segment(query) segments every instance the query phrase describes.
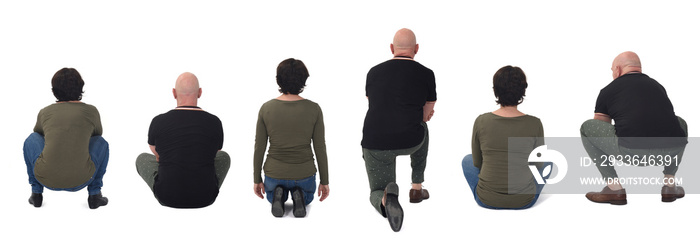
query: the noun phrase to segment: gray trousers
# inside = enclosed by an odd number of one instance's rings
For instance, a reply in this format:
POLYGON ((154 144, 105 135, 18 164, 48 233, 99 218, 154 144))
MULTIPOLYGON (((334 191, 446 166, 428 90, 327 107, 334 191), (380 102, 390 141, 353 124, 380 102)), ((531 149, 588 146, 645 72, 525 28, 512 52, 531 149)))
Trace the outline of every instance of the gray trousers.
MULTIPOLYGON (((589 119, 582 124, 580 131, 583 145, 588 154, 594 161, 599 171, 604 179, 617 178, 618 176, 613 166, 609 165, 601 165, 604 160, 599 157, 606 155, 640 156, 657 155, 663 155, 678 156, 678 164, 681 161, 685 146, 669 148, 647 149, 629 149, 618 145, 618 138, 615 133, 614 125, 603 121, 593 119, 589 119)), ((675 175, 678 169, 677 163, 673 162, 672 165, 664 167, 663 174, 668 175, 675 175)), ((688 134, 687 125, 684 119, 678 117, 679 122, 687 137, 688 134)))
POLYGON ((422 183, 424 180, 424 173, 427 161, 428 148, 429 144, 429 137, 428 128, 426 123, 422 123, 425 129, 423 141, 419 144, 411 148, 394 150, 375 150, 363 148, 362 150, 369 181, 370 191, 370 201, 377 211, 385 216, 381 201, 384 194, 384 190, 388 183, 392 182, 396 182, 396 157, 400 155, 410 155, 412 171, 412 183, 422 183))
MULTIPOLYGON (((136 168, 138 173, 143 179, 152 191, 155 183, 155 178, 158 173, 158 167, 159 165, 156 159, 155 155, 147 153, 142 153, 137 157, 136 162, 136 168)), ((215 158, 215 170, 218 181, 218 187, 220 188, 227 174, 230 167, 231 161, 230 156, 226 152, 222 151, 218 151, 215 158)))

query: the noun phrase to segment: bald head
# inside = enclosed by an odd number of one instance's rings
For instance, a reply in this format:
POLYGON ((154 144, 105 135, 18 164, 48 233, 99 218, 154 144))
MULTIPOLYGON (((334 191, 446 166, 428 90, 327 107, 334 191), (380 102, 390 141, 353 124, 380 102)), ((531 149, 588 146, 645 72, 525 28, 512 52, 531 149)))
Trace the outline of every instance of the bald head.
POLYGON ((612 66, 613 76, 613 80, 619 77, 630 72, 641 72, 641 63, 639 57, 636 53, 630 51, 626 51, 618 55, 614 60, 612 66))
POLYGON ((193 74, 188 72, 184 72, 186 73, 183 73, 177 78, 176 83, 175 89, 177 93, 182 95, 195 94, 199 92, 199 85, 197 77, 193 74))
POLYGON ((178 106, 196 106, 197 100, 201 95, 201 89, 197 78, 194 74, 187 72, 183 73, 177 78, 175 87, 173 90, 173 95, 177 100, 178 106))
POLYGON ((404 28, 396 32, 391 47, 392 53, 396 56, 405 56, 413 58, 413 57, 417 52, 418 48, 418 44, 416 42, 416 37, 414 33, 410 29, 404 28))
POLYGON ((404 48, 412 49, 416 44, 416 39, 415 35, 410 29, 404 28, 396 32, 393 41, 394 48, 401 49, 406 49, 404 48))

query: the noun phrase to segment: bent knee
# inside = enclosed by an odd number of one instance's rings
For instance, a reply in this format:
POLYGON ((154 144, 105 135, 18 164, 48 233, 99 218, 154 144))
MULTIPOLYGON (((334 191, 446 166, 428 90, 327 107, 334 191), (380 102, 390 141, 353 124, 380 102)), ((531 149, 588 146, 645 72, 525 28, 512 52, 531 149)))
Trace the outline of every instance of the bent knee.
POLYGON ((589 134, 585 133, 596 125, 604 122, 594 119, 589 119, 585 121, 584 121, 581 126, 580 129, 581 136, 585 136, 589 134))

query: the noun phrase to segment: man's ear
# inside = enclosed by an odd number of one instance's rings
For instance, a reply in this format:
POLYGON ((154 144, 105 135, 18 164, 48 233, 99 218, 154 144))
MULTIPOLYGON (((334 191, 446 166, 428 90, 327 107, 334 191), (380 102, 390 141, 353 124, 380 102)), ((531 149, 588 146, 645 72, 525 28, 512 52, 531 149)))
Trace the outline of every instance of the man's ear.
POLYGON ((414 52, 414 54, 418 54, 417 53, 419 49, 419 44, 416 44, 414 52))
POLYGON ((621 76, 622 74, 622 67, 620 66, 615 66, 613 71, 614 72, 613 74, 613 78, 615 79, 621 76))
POLYGON ((390 44, 390 49, 393 56, 394 53, 394 48, 393 44, 390 44))
POLYGON ((199 90, 197 98, 200 98, 202 93, 202 89, 200 87, 199 90))
POLYGON ((176 90, 174 87, 172 90, 173 96, 176 100, 177 99, 177 95, 176 90))

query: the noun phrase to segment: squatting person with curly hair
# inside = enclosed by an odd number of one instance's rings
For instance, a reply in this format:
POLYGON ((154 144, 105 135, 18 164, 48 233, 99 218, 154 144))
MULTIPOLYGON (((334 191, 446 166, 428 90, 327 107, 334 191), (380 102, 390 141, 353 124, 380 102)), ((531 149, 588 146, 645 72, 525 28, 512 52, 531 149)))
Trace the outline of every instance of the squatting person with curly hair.
POLYGON ((39 112, 34 130, 26 140, 24 144, 24 156, 32 192, 28 202, 35 207, 41 207, 43 200, 43 191, 44 187, 52 190, 77 191, 87 186, 89 196, 87 201, 90 209, 94 209, 108 204, 108 199, 102 196, 101 191, 103 183, 102 179, 105 173, 109 157, 108 143, 101 136, 103 131, 99 112, 94 106, 81 102, 83 91, 84 82, 78 71, 72 68, 63 68, 55 73, 52 79, 52 90, 57 102, 44 108, 39 112))

